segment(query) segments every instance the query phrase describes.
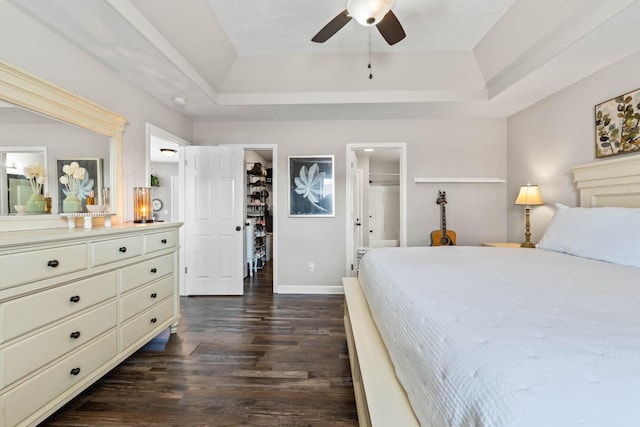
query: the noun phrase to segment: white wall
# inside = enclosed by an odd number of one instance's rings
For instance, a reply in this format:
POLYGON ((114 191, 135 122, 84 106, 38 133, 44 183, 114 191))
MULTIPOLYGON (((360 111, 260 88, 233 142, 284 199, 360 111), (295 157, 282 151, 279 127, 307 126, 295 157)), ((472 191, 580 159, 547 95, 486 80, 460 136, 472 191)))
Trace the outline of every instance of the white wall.
POLYGON ((166 107, 158 101, 122 78, 105 66, 28 16, 5 0, 0 0, 0 58, 4 61, 30 72, 44 79, 101 105, 127 118, 129 122, 124 131, 124 149, 125 153, 123 167, 124 199, 125 203, 124 218, 129 221, 133 220, 132 200, 131 187, 145 185, 146 179, 144 168, 145 160, 145 123, 162 124, 162 128, 189 141, 192 134, 192 121, 166 107))
POLYGON ((439 227, 439 209, 436 203, 438 189, 446 190, 449 202, 447 213, 448 225, 458 233, 458 243, 462 245, 476 245, 484 241, 503 241, 506 237, 506 200, 504 184, 413 184, 414 177, 506 177, 506 120, 425 119, 419 120, 257 122, 196 122, 194 128, 194 143, 203 145, 228 144, 277 144, 279 157, 275 180, 278 186, 278 257, 279 285, 284 286, 322 286, 339 285, 345 272, 345 214, 345 152, 347 143, 407 142, 408 151, 408 245, 428 245, 430 232, 439 227), (291 155, 315 155, 335 155, 336 197, 336 218, 288 218, 287 158, 291 155), (315 262, 315 272, 308 272, 308 262, 315 262))
POLYGON ((578 195, 569 170, 571 166, 595 162, 594 105, 638 88, 638 70, 640 66, 640 52, 627 58, 569 87, 514 115, 508 119, 508 191, 508 241, 519 242, 524 240, 524 207, 511 205, 516 198, 519 186, 530 181, 540 186, 540 191, 546 206, 532 208, 531 224, 533 242, 539 241, 554 211, 554 203, 558 202, 573 206, 578 205, 578 195))

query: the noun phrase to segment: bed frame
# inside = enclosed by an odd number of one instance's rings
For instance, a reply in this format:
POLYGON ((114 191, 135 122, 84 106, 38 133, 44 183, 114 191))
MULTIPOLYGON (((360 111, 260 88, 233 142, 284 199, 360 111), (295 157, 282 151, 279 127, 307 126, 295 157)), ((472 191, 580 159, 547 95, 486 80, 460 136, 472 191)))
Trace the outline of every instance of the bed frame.
MULTIPOLYGON (((345 301, 345 314, 344 319, 353 383, 360 426, 419 426, 406 394, 398 379, 386 348, 371 316, 366 299, 356 278, 343 278, 345 301)), ((602 161, 573 167, 574 181, 580 193, 580 206, 585 207, 610 206, 640 207, 640 155, 602 161)))

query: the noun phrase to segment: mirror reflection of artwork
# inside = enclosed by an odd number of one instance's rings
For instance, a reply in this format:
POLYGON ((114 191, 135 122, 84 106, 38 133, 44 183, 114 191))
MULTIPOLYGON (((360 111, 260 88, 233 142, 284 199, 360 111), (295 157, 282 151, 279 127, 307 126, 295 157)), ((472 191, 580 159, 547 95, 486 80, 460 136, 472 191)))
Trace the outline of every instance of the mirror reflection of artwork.
POLYGON ((334 217, 334 175, 333 170, 334 156, 307 156, 305 157, 289 157, 289 217, 299 216, 334 217))
POLYGON ((72 159, 57 159, 58 195, 58 212, 63 212, 63 200, 65 199, 67 190, 66 186, 60 183, 59 178, 65 175, 63 169, 65 165, 69 165, 74 162, 78 163, 79 167, 84 168, 86 171, 81 181, 78 186, 78 198, 80 199, 82 207, 82 212, 87 212, 86 205, 87 198, 92 190, 96 199, 95 204, 103 204, 102 198, 103 178, 103 160, 100 158, 74 158, 72 159))
MULTIPOLYGON (((30 182, 24 174, 26 166, 39 164, 46 165, 47 155, 45 146, 3 146, 0 138, 0 188, 4 194, 0 200, 0 216, 9 214, 22 213, 26 210, 26 204, 33 193, 31 189, 30 182), (21 210, 15 208, 21 206, 21 210)), ((41 194, 49 190, 45 180, 41 194)), ((2 115, 3 111, 0 111, 0 122, 2 119, 2 115)), ((43 174, 47 175, 46 167, 43 174)))
POLYGON ((9 213, 17 213, 15 206, 18 205, 25 205, 33 193, 32 192, 29 180, 23 176, 8 174, 8 203, 9 213))

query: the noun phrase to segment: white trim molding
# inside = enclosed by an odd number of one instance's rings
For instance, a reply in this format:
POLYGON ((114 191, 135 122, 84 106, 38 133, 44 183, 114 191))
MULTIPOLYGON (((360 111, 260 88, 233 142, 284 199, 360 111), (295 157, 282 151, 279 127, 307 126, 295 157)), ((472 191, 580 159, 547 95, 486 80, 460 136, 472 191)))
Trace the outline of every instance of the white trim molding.
POLYGON ((506 183, 505 179, 491 177, 491 178, 474 177, 460 178, 419 178, 414 178, 414 183, 506 183))

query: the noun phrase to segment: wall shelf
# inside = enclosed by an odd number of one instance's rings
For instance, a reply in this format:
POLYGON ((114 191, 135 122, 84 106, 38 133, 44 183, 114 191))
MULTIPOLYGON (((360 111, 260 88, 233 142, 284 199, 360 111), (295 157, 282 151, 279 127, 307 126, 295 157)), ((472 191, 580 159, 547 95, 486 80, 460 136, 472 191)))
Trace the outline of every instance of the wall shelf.
POLYGON ((475 177, 461 178, 448 177, 440 178, 419 178, 414 178, 414 183, 505 183, 504 179, 492 177, 488 178, 475 177))

